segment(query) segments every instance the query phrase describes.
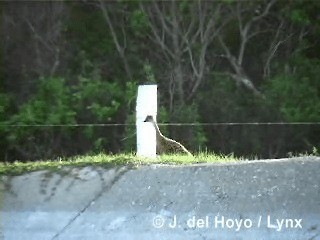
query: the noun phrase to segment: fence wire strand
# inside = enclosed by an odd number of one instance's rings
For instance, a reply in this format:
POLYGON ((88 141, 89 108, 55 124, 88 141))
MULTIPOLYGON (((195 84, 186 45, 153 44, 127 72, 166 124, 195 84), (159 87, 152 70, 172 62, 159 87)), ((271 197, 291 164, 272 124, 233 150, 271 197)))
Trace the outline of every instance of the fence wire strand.
MULTIPOLYGON (((255 126, 262 125, 320 125, 320 122, 217 122, 215 123, 158 123, 159 126, 234 126, 257 125, 255 126)), ((82 123, 78 124, 0 124, 0 127, 9 127, 7 128, 16 127, 105 127, 126 126, 134 126, 137 124, 121 123, 86 123, 80 124, 82 123)))

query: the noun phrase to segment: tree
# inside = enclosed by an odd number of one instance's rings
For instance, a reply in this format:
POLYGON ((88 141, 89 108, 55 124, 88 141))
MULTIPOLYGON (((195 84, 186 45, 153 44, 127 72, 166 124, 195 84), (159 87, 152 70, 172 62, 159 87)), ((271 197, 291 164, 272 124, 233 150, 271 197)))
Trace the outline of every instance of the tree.
POLYGON ((121 11, 122 9, 114 3, 109 3, 107 7, 105 1, 100 0, 98 4, 97 5, 98 7, 102 12, 105 20, 111 33, 111 35, 117 51, 123 63, 125 71, 129 80, 132 80, 132 72, 130 68, 126 54, 127 42, 127 34, 125 30, 126 23, 123 17, 118 17, 112 21, 110 16, 110 12, 114 13, 120 10, 121 11), (117 22, 117 27, 121 28, 121 33, 117 32, 115 28, 115 22, 117 22))
POLYGON ((32 79, 44 76, 52 76, 57 74, 59 70, 64 69, 64 59, 62 54, 64 50, 63 25, 66 10, 64 2, 49 2, 45 3, 39 2, 4 2, 3 19, 3 32, 5 37, 3 45, 4 59, 4 63, 6 68, 5 75, 6 76, 5 83, 9 90, 13 91, 19 95, 19 99, 23 101, 27 97, 28 93, 33 91, 34 85, 32 79))
POLYGON ((150 29, 148 33, 148 37, 158 51, 154 51, 150 57, 156 59, 165 65, 166 78, 169 95, 169 104, 171 112, 174 105, 174 99, 180 105, 191 101, 195 95, 208 70, 207 57, 209 46, 227 21, 228 18, 224 20, 220 17, 223 10, 223 4, 220 2, 207 2, 199 1, 195 2, 183 1, 179 2, 175 1, 168 2, 156 1, 149 3, 140 2, 140 9, 148 16, 150 29))

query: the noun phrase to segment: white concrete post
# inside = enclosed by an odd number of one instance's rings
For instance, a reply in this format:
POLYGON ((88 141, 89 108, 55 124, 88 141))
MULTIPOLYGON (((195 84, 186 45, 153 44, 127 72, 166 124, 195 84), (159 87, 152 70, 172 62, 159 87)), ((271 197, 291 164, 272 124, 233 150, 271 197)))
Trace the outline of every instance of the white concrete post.
POLYGON ((139 156, 151 158, 156 158, 156 132, 152 124, 148 122, 143 122, 148 115, 152 115, 156 120, 157 110, 157 85, 140 85, 138 88, 138 93, 136 107, 136 113, 137 151, 137 155, 139 156))

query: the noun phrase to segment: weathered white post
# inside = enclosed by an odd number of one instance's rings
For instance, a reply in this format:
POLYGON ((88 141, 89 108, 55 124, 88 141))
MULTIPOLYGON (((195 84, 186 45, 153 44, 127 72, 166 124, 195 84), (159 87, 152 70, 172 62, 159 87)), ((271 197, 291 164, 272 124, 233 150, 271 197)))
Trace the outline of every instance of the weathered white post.
POLYGON ((156 158, 156 132, 153 126, 148 122, 144 122, 144 121, 148 115, 152 115, 156 120, 157 110, 157 85, 140 85, 138 88, 138 93, 136 107, 136 113, 137 151, 137 155, 139 156, 151 158, 156 158))

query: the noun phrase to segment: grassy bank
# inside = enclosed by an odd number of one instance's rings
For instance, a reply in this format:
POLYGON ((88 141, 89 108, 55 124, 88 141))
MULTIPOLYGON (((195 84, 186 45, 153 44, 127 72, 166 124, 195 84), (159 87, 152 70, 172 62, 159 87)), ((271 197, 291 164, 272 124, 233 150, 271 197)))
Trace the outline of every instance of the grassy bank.
POLYGON ((143 158, 135 156, 135 154, 119 154, 115 155, 99 154, 95 155, 79 156, 65 159, 61 158, 53 160, 48 160, 32 162, 24 162, 4 163, 0 163, 0 175, 19 175, 28 172, 40 170, 47 170, 58 171, 63 167, 71 167, 98 166, 107 168, 115 166, 131 165, 135 166, 151 164, 188 164, 203 163, 226 162, 236 161, 240 160, 233 156, 227 156, 205 153, 199 153, 192 157, 184 155, 163 155, 154 159, 143 158))

